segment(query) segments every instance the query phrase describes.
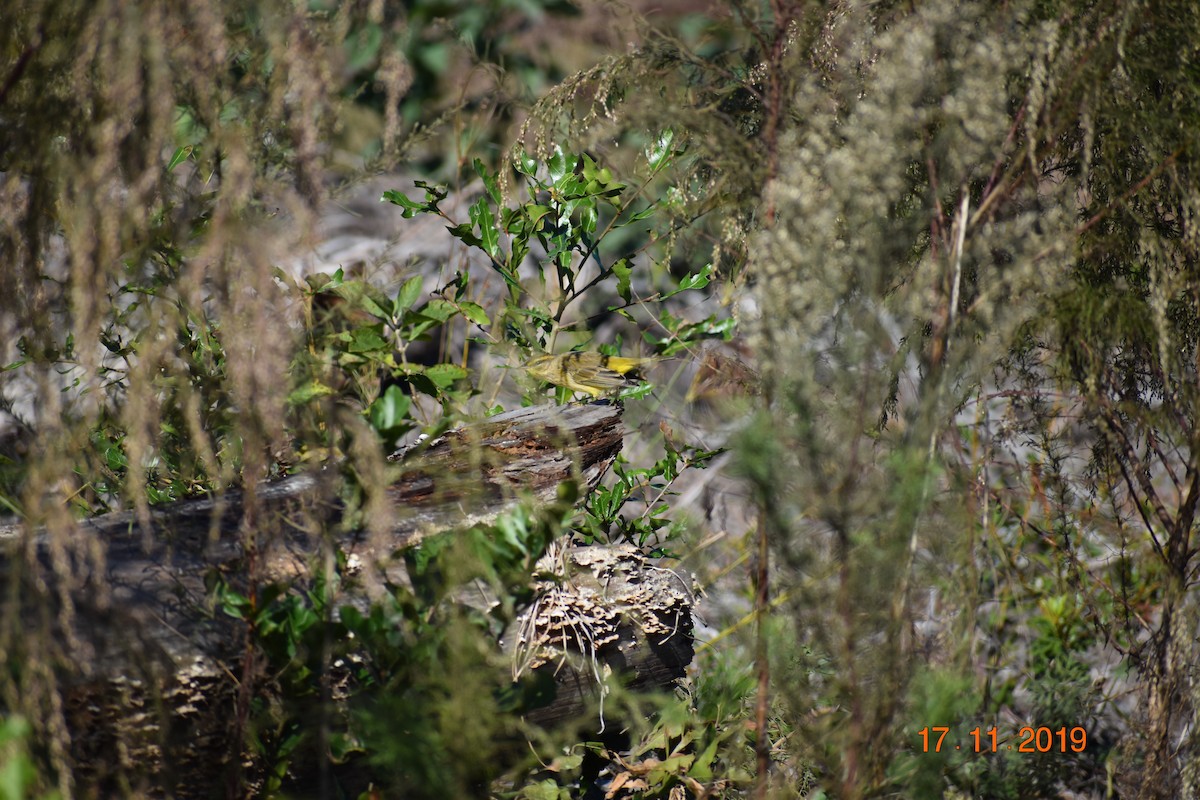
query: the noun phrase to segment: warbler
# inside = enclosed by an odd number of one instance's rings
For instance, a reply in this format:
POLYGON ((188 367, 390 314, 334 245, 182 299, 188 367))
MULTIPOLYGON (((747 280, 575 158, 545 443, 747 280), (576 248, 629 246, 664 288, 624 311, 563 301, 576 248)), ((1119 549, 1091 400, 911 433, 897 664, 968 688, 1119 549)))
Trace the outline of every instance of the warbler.
POLYGON ((658 360, 653 358, 629 358, 605 355, 597 352, 570 352, 565 354, 536 356, 524 365, 529 374, 541 380, 579 392, 584 392, 598 398, 605 393, 627 385, 627 374, 658 360))

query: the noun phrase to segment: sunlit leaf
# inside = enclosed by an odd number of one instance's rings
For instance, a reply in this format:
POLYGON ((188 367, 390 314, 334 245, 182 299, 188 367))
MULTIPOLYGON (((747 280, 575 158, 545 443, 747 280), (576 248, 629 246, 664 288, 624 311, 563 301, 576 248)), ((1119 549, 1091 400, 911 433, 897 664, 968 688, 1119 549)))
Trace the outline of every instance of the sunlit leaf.
POLYGON ((464 316, 468 319, 477 324, 483 326, 489 325, 491 321, 486 311, 478 303, 468 301, 460 303, 460 307, 464 316))
POLYGON ((496 257, 499 252, 499 233, 496 227, 495 217, 486 197, 480 197, 469 209, 468 214, 473 224, 479 231, 479 243, 489 256, 496 257))
POLYGON ((369 418, 372 426, 378 431, 385 434, 392 432, 410 422, 409 413, 411 406, 411 397, 403 392, 398 386, 392 385, 387 388, 384 393, 371 404, 369 412, 369 418))
POLYGON ((423 277, 418 275, 409 279, 403 284, 394 304, 394 308, 396 312, 402 312, 412 308, 420 296, 423 285, 423 277))
POLYGON ((663 131, 646 153, 648 162, 653 172, 657 172, 667 165, 674 152, 672 148, 675 136, 672 129, 668 128, 663 131))
POLYGON ((567 159, 560 147, 555 146, 554 151, 547 163, 547 167, 550 179, 557 186, 568 173, 569 168, 567 159))
POLYGON ((171 172, 190 157, 194 150, 194 145, 186 145, 176 149, 166 167, 166 172, 171 172))

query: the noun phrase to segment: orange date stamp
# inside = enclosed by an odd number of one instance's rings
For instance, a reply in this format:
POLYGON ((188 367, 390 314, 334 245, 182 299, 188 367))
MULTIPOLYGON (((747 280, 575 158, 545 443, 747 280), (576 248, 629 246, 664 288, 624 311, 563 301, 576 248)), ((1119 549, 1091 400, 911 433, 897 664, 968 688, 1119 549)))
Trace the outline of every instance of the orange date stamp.
POLYGON ((995 753, 1005 751, 1013 751, 1021 753, 1083 752, 1087 745, 1087 731, 1081 726, 1052 728, 1047 726, 1025 726, 1018 729, 1015 736, 1001 737, 996 727, 986 728, 977 727, 969 731, 965 740, 957 741, 946 739, 951 729, 947 726, 928 726, 917 731, 921 753, 939 753, 950 750, 980 753, 995 753))

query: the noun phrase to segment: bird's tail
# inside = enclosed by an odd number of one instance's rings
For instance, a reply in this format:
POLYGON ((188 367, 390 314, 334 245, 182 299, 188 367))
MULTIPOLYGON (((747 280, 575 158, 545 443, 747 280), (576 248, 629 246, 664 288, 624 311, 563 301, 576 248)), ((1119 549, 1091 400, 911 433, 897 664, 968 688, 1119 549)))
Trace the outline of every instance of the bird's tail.
POLYGON ((604 365, 606 368, 623 375, 633 371, 638 370, 645 366, 655 363, 659 359, 653 358, 635 358, 610 356, 604 365))

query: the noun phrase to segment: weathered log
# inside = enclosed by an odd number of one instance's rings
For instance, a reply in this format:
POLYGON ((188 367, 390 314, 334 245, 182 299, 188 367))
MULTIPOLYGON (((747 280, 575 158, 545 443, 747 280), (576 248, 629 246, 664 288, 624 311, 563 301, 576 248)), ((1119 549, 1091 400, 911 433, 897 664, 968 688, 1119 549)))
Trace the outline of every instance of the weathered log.
POLYGON ((614 675, 630 690, 663 689, 681 677, 694 656, 692 610, 694 603, 691 581, 673 570, 655 566, 632 545, 602 547, 552 548, 538 565, 544 577, 537 586, 537 599, 506 633, 501 643, 512 658, 514 679, 526 672, 541 671, 554 675, 558 690, 554 702, 527 714, 527 719, 544 726, 579 717, 593 700, 599 700, 598 725, 603 728, 603 696, 607 689, 603 675, 614 675))
MULTIPOLYGON (((75 762, 93 787, 137 776, 150 787, 166 779, 179 797, 192 776, 213 775, 245 757, 230 745, 236 682, 247 646, 245 625, 213 609, 204 582, 217 574, 238 588, 283 579, 302 587, 310 580, 322 539, 313 532, 354 528, 338 493, 337 471, 329 469, 225 493, 222 497, 181 502, 151 509, 148 524, 131 513, 112 514, 80 522, 69 543, 43 533, 24 538, 19 527, 0 525, 0 577, 26 581, 17 614, 37 618, 75 662, 60 673, 75 762), (24 554, 24 568, 12 566, 24 554)), ((585 491, 594 487, 620 450, 623 436, 620 406, 594 405, 523 408, 428 440, 392 457, 397 472, 386 491, 388 519, 336 535, 334 542, 365 575, 403 580, 400 552, 439 532, 488 524, 518 501, 552 502, 564 481, 575 481, 585 491)), ((543 724, 567 718, 583 709, 601 664, 636 688, 665 687, 681 675, 692 657, 690 592, 678 575, 652 565, 631 548, 578 548, 556 555, 567 566, 560 580, 542 584, 540 597, 504 643, 521 669, 551 671, 558 687, 554 703, 530 716, 543 724), (547 613, 552 606, 582 612, 573 617, 547 613)), ((363 578, 337 603, 365 606, 384 583, 363 578)))

